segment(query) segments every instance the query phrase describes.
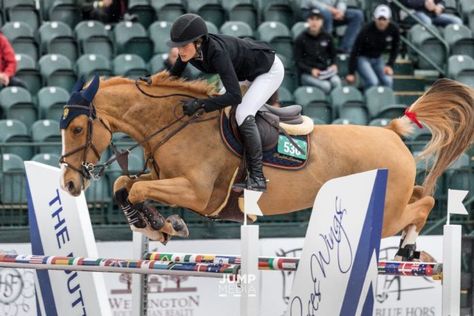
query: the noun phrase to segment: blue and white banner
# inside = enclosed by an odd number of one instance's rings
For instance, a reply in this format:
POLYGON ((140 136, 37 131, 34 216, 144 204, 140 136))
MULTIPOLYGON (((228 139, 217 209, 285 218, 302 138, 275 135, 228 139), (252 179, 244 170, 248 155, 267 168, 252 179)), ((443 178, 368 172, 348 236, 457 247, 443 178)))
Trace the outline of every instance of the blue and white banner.
POLYGON ((331 180, 325 183, 316 197, 307 231, 302 255, 294 280, 286 316, 321 315, 372 315, 373 311, 377 277, 377 263, 379 252, 387 177, 387 170, 381 169, 352 175, 331 180))
MULTIPOLYGON (((99 257, 92 229, 91 222, 85 198, 83 194, 76 198, 71 196, 60 188, 60 169, 48 166, 37 162, 27 161, 25 165, 28 185, 27 189, 32 255, 99 257)), ((110 309, 107 303, 107 294, 103 274, 72 271, 59 271, 37 270, 37 279, 36 286, 38 306, 38 315, 65 315, 69 316, 78 315, 111 315, 110 309)))

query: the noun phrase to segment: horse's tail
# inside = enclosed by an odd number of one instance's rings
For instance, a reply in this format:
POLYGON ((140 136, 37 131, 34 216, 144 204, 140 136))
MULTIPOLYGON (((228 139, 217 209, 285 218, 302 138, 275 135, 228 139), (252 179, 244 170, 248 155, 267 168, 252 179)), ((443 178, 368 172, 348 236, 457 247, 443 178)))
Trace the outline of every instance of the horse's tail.
POLYGON ((424 190, 423 195, 432 195, 434 190, 437 179, 451 163, 459 157, 474 141, 474 89, 455 81, 447 79, 440 79, 435 82, 430 89, 423 94, 420 98, 409 107, 408 112, 412 119, 405 116, 391 121, 387 127, 401 136, 408 136, 412 131, 411 120, 415 121, 417 119, 430 129, 432 134, 432 138, 417 158, 417 160, 433 157, 433 162, 423 184, 424 190))

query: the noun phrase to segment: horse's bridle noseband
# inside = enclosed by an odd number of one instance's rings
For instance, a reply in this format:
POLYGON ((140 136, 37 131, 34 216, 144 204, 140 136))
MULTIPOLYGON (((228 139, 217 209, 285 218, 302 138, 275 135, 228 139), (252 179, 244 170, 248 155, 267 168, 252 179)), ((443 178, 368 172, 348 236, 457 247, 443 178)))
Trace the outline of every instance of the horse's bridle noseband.
MULTIPOLYGON (((94 180, 99 180, 104 174, 106 169, 116 160, 122 170, 123 174, 135 179, 146 172, 148 162, 152 162, 156 172, 158 172, 158 167, 153 157, 155 151, 164 144, 172 137, 191 123, 207 121, 216 117, 199 120, 204 112, 202 108, 187 120, 164 136, 157 145, 152 148, 144 164, 143 170, 134 175, 130 175, 128 169, 128 154, 134 149, 142 145, 149 140, 168 129, 183 119, 187 115, 181 115, 167 125, 151 134, 127 149, 119 151, 114 144, 112 138, 113 133, 110 127, 99 117, 94 117, 94 104, 91 102, 89 106, 81 105, 65 105, 63 108, 88 110, 87 138, 85 144, 61 156, 59 163, 77 172, 81 175, 81 179, 94 180), (96 147, 92 141, 93 120, 98 119, 109 132, 111 137, 110 142, 112 148, 113 154, 107 161, 102 164, 94 164, 86 161, 89 149, 92 149, 98 160, 100 160, 100 155, 96 147), (74 154, 83 150, 81 166, 79 168, 71 165, 66 162, 65 158, 74 154)), ((143 90, 139 85, 139 81, 145 81, 149 86, 152 81, 148 78, 140 78, 135 81, 136 88, 143 94, 148 97, 155 98, 162 98, 180 96, 196 99, 196 97, 185 94, 152 95, 143 90)))

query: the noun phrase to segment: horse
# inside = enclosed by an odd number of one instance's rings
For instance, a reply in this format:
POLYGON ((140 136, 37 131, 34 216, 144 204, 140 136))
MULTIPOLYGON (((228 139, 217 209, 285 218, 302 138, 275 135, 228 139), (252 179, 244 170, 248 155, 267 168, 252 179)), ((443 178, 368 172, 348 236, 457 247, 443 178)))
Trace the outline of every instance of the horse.
MULTIPOLYGON (((88 187, 90 180, 81 170, 81 166, 94 165, 111 142, 113 132, 124 132, 141 144, 144 150, 148 172, 135 177, 120 176, 113 185, 114 192, 126 188, 130 202, 134 205, 151 200, 167 205, 184 207, 206 217, 216 213, 227 198, 233 177, 240 164, 240 159, 229 151, 220 136, 219 115, 214 112, 200 114, 199 118, 171 134, 155 135, 157 130, 166 132, 171 124, 192 120, 183 114, 180 102, 188 98, 207 98, 215 93, 212 86, 203 81, 186 81, 170 76, 166 71, 148 77, 148 82, 120 77, 97 80, 89 105, 96 113, 95 117, 80 115, 74 118, 66 129, 62 130, 63 159, 61 179, 61 187, 75 197, 88 187)), ((288 213, 312 207, 316 195, 323 184, 330 179, 379 168, 388 168, 388 177, 382 237, 392 236, 402 232, 401 248, 412 254, 415 241, 435 203, 433 197, 436 181, 446 168, 473 143, 474 121, 473 88, 452 80, 440 78, 423 95, 407 108, 406 115, 392 120, 386 127, 347 125, 315 125, 310 137, 311 148, 305 168, 291 171, 264 166, 264 173, 269 180, 267 189, 258 202, 264 216, 288 213), (416 160, 401 138, 413 132, 413 122, 421 122, 432 131, 432 137, 419 157, 431 157, 433 162, 427 169, 428 173, 421 185, 415 184, 416 160)), ((131 228, 146 234, 150 239, 165 242, 172 236, 188 236, 173 219, 168 218, 160 230, 131 228)), ((91 89, 91 82, 84 90, 91 89)))

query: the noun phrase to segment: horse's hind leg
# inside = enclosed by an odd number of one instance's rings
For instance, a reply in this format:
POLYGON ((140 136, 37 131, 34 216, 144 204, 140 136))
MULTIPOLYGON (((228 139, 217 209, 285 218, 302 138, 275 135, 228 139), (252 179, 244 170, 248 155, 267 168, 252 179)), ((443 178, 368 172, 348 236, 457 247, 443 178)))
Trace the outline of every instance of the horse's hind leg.
POLYGON ((396 259, 398 260, 409 261, 415 259, 419 259, 419 253, 416 252, 416 238, 418 237, 419 233, 424 226, 429 215, 435 203, 434 198, 430 196, 423 196, 423 187, 415 185, 412 196, 402 215, 402 219, 406 224, 402 234, 399 251, 397 252, 396 259))

